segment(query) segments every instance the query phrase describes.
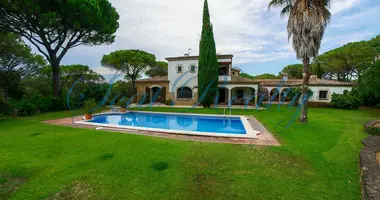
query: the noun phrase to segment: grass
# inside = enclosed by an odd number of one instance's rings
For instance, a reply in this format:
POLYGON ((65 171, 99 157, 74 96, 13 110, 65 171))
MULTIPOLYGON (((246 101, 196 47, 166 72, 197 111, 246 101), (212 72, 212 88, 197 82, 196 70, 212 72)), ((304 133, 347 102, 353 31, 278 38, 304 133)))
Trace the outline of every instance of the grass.
MULTIPOLYGON (((207 143, 167 139, 153 137, 50 125, 38 123, 43 120, 71 116, 71 112, 48 113, 31 117, 0 120, 0 175, 4 180, 0 181, 0 191, 0 199, 98 199, 313 199, 360 199, 359 152, 362 146, 361 141, 366 135, 363 130, 363 123, 380 117, 379 113, 357 110, 309 109, 309 124, 289 123, 295 114, 295 110, 275 106, 267 111, 241 110, 232 110, 233 114, 252 115, 261 121, 279 140, 284 146, 276 147, 207 143), (22 181, 12 181, 20 184, 7 184, 13 179, 22 181)), ((222 113, 221 109, 200 109, 144 108, 147 110, 177 112, 222 113)))

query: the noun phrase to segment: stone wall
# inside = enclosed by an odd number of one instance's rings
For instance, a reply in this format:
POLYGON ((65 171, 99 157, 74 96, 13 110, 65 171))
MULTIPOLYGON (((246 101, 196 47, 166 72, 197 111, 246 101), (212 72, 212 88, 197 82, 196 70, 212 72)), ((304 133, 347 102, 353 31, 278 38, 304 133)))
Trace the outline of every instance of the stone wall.
MULTIPOLYGON (((169 98, 171 99, 174 101, 174 105, 188 105, 192 106, 193 105, 197 102, 198 98, 198 96, 196 92, 194 92, 193 97, 192 99, 178 99, 173 100, 173 99, 174 98, 169 98)), ((170 92, 170 97, 172 97, 171 93, 170 92)))
POLYGON ((380 136, 370 136, 363 140, 364 147, 361 151, 360 156, 361 176, 362 190, 362 200, 380 200, 380 163, 377 162, 376 157, 380 150, 380 136))
POLYGON ((169 87, 169 82, 165 81, 161 81, 163 82, 138 82, 136 83, 137 95, 137 103, 139 103, 142 97, 146 92, 146 88, 149 88, 153 86, 164 87, 165 87, 166 94, 165 95, 165 99, 168 100, 170 96, 169 87))

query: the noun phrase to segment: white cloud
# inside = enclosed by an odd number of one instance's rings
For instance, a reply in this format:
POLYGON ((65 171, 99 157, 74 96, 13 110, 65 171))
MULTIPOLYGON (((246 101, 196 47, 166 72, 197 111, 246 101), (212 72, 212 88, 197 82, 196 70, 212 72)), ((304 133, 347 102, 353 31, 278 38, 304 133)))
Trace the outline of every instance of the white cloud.
POLYGON ((349 9, 359 4, 360 4, 360 0, 336 0, 332 1, 332 2, 330 11, 332 15, 334 15, 344 10, 349 9))
MULTIPOLYGON (((101 56, 119 49, 141 49, 155 54, 159 60, 164 60, 165 57, 178 56, 188 52, 188 48, 192 48, 192 55, 197 55, 202 23, 203 0, 182 1, 174 0, 110 0, 112 4, 117 10, 120 16, 120 26, 116 34, 116 40, 112 45, 106 46, 86 47, 82 46, 72 50, 65 59, 64 63, 78 63, 87 64, 93 67, 95 71, 104 74, 114 73, 100 66, 101 56)), ((279 14, 279 9, 272 9, 269 13, 267 8, 268 0, 208 0, 211 19, 214 29, 217 52, 234 54, 234 63, 240 65, 256 62, 280 61, 295 57, 294 51, 288 42, 286 30, 286 18, 282 19, 279 14)), ((337 0, 332 3, 331 11, 334 16, 331 31, 329 28, 326 33, 330 33, 336 29, 344 27, 346 23, 351 21, 342 20, 342 16, 336 15, 350 9, 359 4, 361 0, 337 0)), ((325 38, 322 44, 324 50, 345 42, 363 38, 372 32, 350 34, 344 31, 325 38)))

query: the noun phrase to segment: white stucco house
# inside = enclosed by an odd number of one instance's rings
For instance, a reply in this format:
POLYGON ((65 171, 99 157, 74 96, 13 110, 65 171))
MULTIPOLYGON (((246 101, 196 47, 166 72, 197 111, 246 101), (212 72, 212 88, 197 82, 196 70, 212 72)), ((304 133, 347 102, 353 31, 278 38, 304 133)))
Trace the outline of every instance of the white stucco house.
MULTIPOLYGON (((219 104, 243 104, 249 101, 249 104, 257 104, 258 101, 269 101, 273 103, 286 102, 291 101, 286 96, 288 88, 297 87, 302 85, 302 79, 287 79, 286 73, 282 79, 254 79, 244 78, 239 76, 240 70, 233 67, 233 55, 217 55, 219 66, 218 95, 215 102, 219 104)), ((175 105, 194 105, 198 100, 198 86, 197 82, 198 66, 198 56, 186 56, 172 57, 165 58, 168 62, 168 75, 166 76, 141 79, 137 81, 138 101, 151 102, 165 102, 169 100, 173 101, 175 105)), ((330 103, 332 93, 342 94, 346 91, 352 91, 353 83, 330 80, 318 79, 314 74, 310 78, 310 88, 313 92, 312 96, 308 102, 330 103)))

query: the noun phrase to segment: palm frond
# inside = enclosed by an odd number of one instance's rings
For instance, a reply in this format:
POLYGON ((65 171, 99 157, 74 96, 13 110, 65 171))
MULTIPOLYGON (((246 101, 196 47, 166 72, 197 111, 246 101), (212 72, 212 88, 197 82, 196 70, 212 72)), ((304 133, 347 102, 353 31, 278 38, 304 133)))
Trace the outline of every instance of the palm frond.
POLYGON ((286 6, 282 8, 280 15, 282 17, 283 17, 288 14, 289 14, 292 8, 292 6, 293 5, 290 4, 286 5, 286 6))
POLYGON ((268 5, 268 9, 269 11, 271 7, 276 7, 281 8, 287 6, 289 4, 291 4, 291 0, 271 0, 268 5))

